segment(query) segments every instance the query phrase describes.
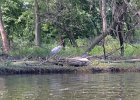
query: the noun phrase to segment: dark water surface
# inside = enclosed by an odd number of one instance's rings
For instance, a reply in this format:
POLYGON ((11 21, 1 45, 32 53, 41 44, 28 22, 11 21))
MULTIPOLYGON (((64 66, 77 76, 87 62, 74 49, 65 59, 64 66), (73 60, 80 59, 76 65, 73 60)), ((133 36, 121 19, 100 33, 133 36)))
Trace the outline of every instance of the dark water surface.
POLYGON ((119 73, 115 74, 105 73, 101 73, 99 74, 59 74, 39 75, 18 75, 0 76, 0 100, 140 100, 140 73, 119 73))

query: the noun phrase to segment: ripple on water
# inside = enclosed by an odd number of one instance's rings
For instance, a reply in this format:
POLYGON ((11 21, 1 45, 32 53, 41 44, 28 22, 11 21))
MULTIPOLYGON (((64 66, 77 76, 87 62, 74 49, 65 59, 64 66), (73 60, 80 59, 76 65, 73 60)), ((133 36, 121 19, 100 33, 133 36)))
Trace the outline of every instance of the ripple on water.
POLYGON ((140 96, 140 73, 119 73, 115 74, 105 73, 102 73, 98 74, 61 74, 41 75, 27 75, 15 76, 17 75, 9 76, 1 76, 0 79, 0 100, 139 100, 140 96))

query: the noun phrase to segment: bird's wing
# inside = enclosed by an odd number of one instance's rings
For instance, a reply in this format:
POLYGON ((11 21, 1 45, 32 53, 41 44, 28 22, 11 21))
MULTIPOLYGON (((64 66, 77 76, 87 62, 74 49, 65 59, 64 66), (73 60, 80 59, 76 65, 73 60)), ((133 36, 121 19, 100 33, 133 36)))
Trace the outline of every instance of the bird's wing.
POLYGON ((51 54, 57 54, 62 48, 62 46, 57 46, 59 47, 56 47, 51 50, 51 54))

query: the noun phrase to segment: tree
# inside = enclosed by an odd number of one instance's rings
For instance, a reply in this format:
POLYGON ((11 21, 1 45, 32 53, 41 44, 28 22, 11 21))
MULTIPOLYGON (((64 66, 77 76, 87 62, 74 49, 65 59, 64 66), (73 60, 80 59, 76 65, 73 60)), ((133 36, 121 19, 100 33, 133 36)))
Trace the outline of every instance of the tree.
MULTIPOLYGON (((91 37, 91 34, 95 36, 100 32, 96 32, 101 29, 98 26, 96 21, 99 21, 96 19, 100 19, 98 17, 98 15, 96 15, 96 10, 95 13, 91 11, 90 13, 90 5, 88 1, 86 0, 74 0, 76 1, 68 0, 58 0, 55 2, 54 2, 50 0, 46 0, 48 9, 45 14, 46 21, 52 24, 58 31, 56 35, 55 35, 56 37, 59 33, 65 35, 65 37, 69 39, 72 45, 76 47, 78 46, 76 42, 76 39, 81 38, 86 38, 91 37)), ((91 8, 94 9, 94 8, 95 7, 91 8)))
POLYGON ((3 52, 7 54, 8 53, 10 49, 9 50, 9 45, 7 37, 7 34, 4 28, 4 24, 2 18, 2 14, 1 5, 0 8, 0 28, 1 38, 2 40, 3 52))
MULTIPOLYGON (((128 17, 125 15, 129 12, 127 12, 129 6, 128 5, 126 2, 128 0, 116 0, 118 1, 113 0, 113 5, 111 9, 112 9, 112 21, 110 27, 106 30, 108 31, 104 32, 105 30, 104 31, 105 27, 101 33, 105 33, 103 34, 102 34, 95 38, 93 42, 89 48, 86 48, 88 49, 84 52, 90 52, 95 46, 97 44, 109 34, 109 33, 113 35, 115 34, 115 36, 113 37, 117 38, 117 36, 118 36, 120 43, 121 56, 125 55, 124 54, 124 33, 125 35, 124 30, 127 29, 123 26, 127 23, 126 22, 125 18, 128 17)), ((133 13, 133 10, 132 12, 130 8, 129 10, 130 12, 128 13, 133 13)), ((126 31, 127 34, 131 29, 129 29, 127 33, 126 31)), ((136 26, 134 23, 132 24, 135 26, 136 26)), ((103 27, 106 26, 105 24, 103 27)), ((104 21, 105 21, 105 20, 101 20, 104 21)), ((103 19, 103 17, 101 18, 103 19)), ((111 18, 110 16, 109 18, 111 18)), ((135 18, 137 18, 136 16, 135 18)))
MULTIPOLYGON (((101 9, 102 23, 102 34, 105 34, 107 31, 107 27, 106 14, 106 0, 101 0, 101 9)), ((105 46, 105 39, 103 39, 103 49, 104 55, 104 59, 106 59, 106 55, 105 46)))
MULTIPOLYGON (((8 40, 11 40, 13 44, 17 45, 18 47, 19 41, 24 44, 23 45, 19 45, 20 47, 32 45, 32 41, 33 43, 34 41, 35 45, 40 46, 41 43, 46 42, 44 43, 49 43, 51 39, 56 39, 61 37, 59 36, 63 36, 69 40, 73 46, 78 46, 76 39, 82 38, 83 39, 92 37, 93 41, 94 40, 92 45, 86 50, 88 52, 103 39, 108 35, 106 34, 115 34, 114 36, 112 35, 112 36, 120 41, 121 53, 123 56, 124 52, 124 47, 125 38, 129 37, 133 32, 135 36, 136 32, 134 26, 137 21, 134 17, 139 15, 139 13, 136 14, 134 10, 138 6, 139 6, 138 0, 109 0, 111 1, 105 0, 51 0, 40 0, 42 1, 36 0, 3 0, 3 3, 1 3, 3 15, 4 29, 8 34, 8 40), (100 5, 99 1, 102 1, 102 5, 100 5), (131 9, 131 5, 135 7, 132 8, 131 9), (132 10, 128 11, 128 9, 129 8, 132 10)), ((104 55, 105 53, 105 48, 104 50, 104 55)), ((138 19, 139 21, 139 17, 137 17, 138 19)))
POLYGON ((125 19, 126 12, 127 10, 127 6, 125 2, 123 1, 125 0, 120 1, 120 0, 112 2, 114 3, 113 6, 114 10, 113 8, 113 21, 117 22, 116 23, 113 29, 114 31, 115 29, 115 32, 118 36, 120 42, 121 56, 124 56, 124 43, 123 30, 123 26, 125 22, 124 18, 125 19))
POLYGON ((38 0, 35 0, 34 4, 35 2, 34 6, 35 12, 35 44, 36 46, 40 46, 40 40, 41 36, 40 38, 41 27, 40 22, 41 24, 40 20, 39 9, 38 0))

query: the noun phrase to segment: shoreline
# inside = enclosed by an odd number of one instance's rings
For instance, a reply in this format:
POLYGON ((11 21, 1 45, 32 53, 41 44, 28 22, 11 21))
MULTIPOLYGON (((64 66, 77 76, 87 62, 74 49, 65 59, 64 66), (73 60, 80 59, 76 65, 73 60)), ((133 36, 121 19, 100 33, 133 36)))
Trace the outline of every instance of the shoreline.
POLYGON ((28 60, 22 59, 17 59, 13 58, 12 60, 5 59, 1 59, 0 62, 0 75, 12 75, 19 74, 17 75, 24 74, 55 74, 78 73, 111 73, 128 72, 140 72, 140 60, 139 58, 135 59, 125 59, 105 60, 97 58, 90 58, 90 60, 78 58, 72 59, 70 64, 73 64, 74 61, 74 64, 78 64, 82 62, 91 62, 89 63, 84 63, 85 66, 84 66, 81 64, 83 66, 70 66, 68 61, 68 64, 64 62, 67 62, 67 60, 65 61, 64 59, 60 60, 60 63, 56 61, 48 61, 41 59, 32 59, 28 60), (75 63, 75 59, 77 62, 75 63))
POLYGON ((33 69, 29 68, 25 70, 25 69, 16 70, 18 69, 1 68, 0 69, 0 75, 16 75, 31 74, 36 74, 34 75, 41 74, 39 75, 48 74, 68 74, 83 73, 88 73, 92 74, 97 73, 116 73, 131 72, 140 72, 140 68, 138 69, 130 69, 132 68, 127 69, 119 68, 114 68, 112 67, 107 69, 99 68, 93 68, 84 70, 82 69, 83 70, 79 69, 70 69, 60 68, 56 69, 42 68, 31 68, 33 69))
POLYGON ((79 67, 71 66, 62 66, 54 65, 46 63, 42 65, 38 66, 34 66, 35 63, 36 64, 40 63, 37 61, 17 61, 15 62, 5 63, 1 64, 0 69, 0 75, 14 75, 31 74, 58 74, 75 73, 94 73, 92 74, 97 73, 111 73, 128 72, 140 72, 140 66, 139 68, 140 63, 120 63, 116 64, 112 63, 101 63, 97 65, 92 65, 79 67), (32 66, 28 64, 32 64, 33 66, 32 66))

